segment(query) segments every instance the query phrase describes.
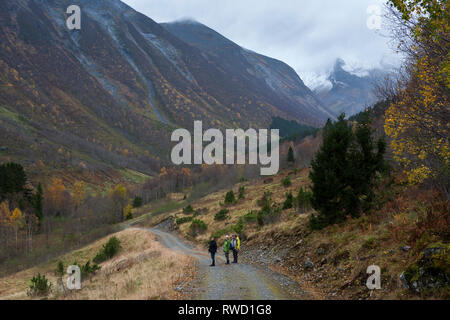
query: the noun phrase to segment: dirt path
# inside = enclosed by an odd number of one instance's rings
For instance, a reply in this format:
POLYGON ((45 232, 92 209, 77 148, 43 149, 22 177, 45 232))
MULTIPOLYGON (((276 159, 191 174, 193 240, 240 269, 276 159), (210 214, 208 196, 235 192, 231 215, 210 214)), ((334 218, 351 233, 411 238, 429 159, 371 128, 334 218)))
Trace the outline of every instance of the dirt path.
POLYGON ((226 265, 224 263, 223 252, 219 249, 216 259, 216 267, 209 267, 211 261, 207 252, 202 252, 187 243, 176 236, 156 228, 146 229, 156 235, 159 241, 168 248, 182 252, 196 258, 198 262, 196 280, 186 288, 182 289, 186 292, 191 293, 192 299, 209 300, 221 300, 225 299, 234 300, 240 299, 259 300, 275 300, 308 299, 307 293, 303 292, 296 282, 285 276, 278 273, 242 263, 226 265))

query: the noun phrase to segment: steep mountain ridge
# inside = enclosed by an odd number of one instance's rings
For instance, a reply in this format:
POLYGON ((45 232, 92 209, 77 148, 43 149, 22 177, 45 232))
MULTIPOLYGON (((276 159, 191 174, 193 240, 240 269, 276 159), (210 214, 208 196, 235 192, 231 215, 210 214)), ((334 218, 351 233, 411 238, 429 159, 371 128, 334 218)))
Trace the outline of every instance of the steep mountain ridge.
POLYGON ((44 169, 113 171, 117 168, 129 168, 147 174, 153 174, 161 164, 168 161, 171 131, 177 127, 192 128, 194 120, 202 120, 205 126, 218 127, 267 127, 274 116, 297 120, 301 123, 319 126, 331 115, 320 103, 292 69, 284 63, 243 49, 212 31, 219 38, 218 51, 212 51, 213 41, 207 42, 207 46, 199 46, 186 34, 180 36, 174 29, 157 23, 118 0, 80 0, 76 1, 24 0, 5 0, 0 3, 0 119, 1 123, 0 160, 17 160, 27 166, 31 174, 41 174, 44 169), (66 8, 73 3, 81 7, 81 29, 69 31, 66 26, 66 8))
POLYGON ((334 118, 334 114, 327 110, 305 84, 291 67, 281 61, 267 57, 241 47, 203 24, 192 20, 185 20, 161 24, 168 30, 186 42, 200 49, 207 55, 208 61, 213 64, 220 65, 223 70, 231 71, 238 76, 231 79, 242 88, 247 88, 261 96, 265 97, 281 110, 294 115, 295 119, 303 123, 316 125, 322 121, 321 119, 334 118))
POLYGON ((380 69, 373 69, 365 70, 359 74, 346 70, 346 62, 341 59, 337 59, 333 68, 327 80, 331 83, 331 88, 319 88, 315 91, 317 95, 326 106, 336 114, 344 113, 348 116, 354 115, 377 102, 377 98, 374 92, 376 83, 382 80, 387 76, 389 71, 380 69))

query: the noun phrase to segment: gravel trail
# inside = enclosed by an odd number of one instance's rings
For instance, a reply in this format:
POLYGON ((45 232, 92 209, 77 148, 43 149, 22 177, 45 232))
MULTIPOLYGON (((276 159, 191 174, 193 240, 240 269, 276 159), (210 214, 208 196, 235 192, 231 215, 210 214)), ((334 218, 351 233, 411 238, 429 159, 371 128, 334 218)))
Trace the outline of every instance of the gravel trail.
POLYGON ((242 263, 225 265, 224 255, 220 246, 216 255, 216 267, 209 267, 211 261, 207 249, 203 252, 174 235, 157 228, 145 229, 152 232, 163 245, 173 250, 180 251, 197 259, 197 270, 196 279, 190 284, 182 290, 190 295, 193 299, 206 300, 239 300, 243 299, 254 300, 279 300, 308 299, 308 295, 302 290, 296 282, 285 276, 268 269, 242 263))

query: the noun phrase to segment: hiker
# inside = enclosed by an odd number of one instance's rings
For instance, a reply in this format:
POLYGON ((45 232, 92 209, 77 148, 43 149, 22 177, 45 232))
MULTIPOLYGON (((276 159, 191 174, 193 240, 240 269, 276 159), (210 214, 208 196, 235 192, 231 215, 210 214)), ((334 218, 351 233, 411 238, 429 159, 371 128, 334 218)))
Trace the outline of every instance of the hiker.
POLYGON ((212 262, 210 266, 213 267, 215 266, 215 255, 217 251, 217 244, 214 237, 212 237, 209 246, 209 251, 211 255, 212 262))
POLYGON ((229 254, 231 242, 230 244, 229 236, 227 235, 226 235, 224 244, 223 248, 225 255, 226 260, 226 264, 230 264, 229 259, 229 254))
POLYGON ((231 248, 233 252, 233 262, 231 263, 238 263, 238 253, 240 249, 240 241, 239 237, 235 234, 233 234, 231 242, 231 248))

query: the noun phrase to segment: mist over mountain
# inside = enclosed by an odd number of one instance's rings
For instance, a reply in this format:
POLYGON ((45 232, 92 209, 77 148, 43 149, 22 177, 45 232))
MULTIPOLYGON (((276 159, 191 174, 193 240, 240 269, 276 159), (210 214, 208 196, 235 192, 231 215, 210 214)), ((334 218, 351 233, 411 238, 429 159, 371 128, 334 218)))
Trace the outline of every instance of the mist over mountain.
MULTIPOLYGON (((241 47, 213 30, 202 24, 192 20, 186 20, 162 24, 165 28, 184 41, 201 50, 207 57, 210 64, 218 66, 224 71, 232 75, 231 79, 224 79, 223 85, 232 88, 236 86, 249 90, 262 97, 278 102, 273 105, 285 113, 296 115, 294 119, 301 122, 314 125, 315 121, 334 116, 330 111, 325 108, 310 89, 306 86, 295 71, 288 65, 278 60, 267 57, 241 47)), ((228 94, 234 94, 232 89, 228 94)))
POLYGON ((332 70, 326 80, 322 85, 315 88, 314 91, 324 104, 337 115, 343 113, 349 116, 353 115, 361 111, 377 102, 377 98, 374 92, 377 82, 381 81, 389 74, 389 70, 385 69, 358 69, 352 70, 347 66, 345 61, 341 59, 337 59, 332 70))
POLYGON ((161 25, 118 0, 81 0, 77 1, 23 0, 5 0, 0 3, 0 146, 7 148, 0 155, 4 159, 23 159, 24 163, 38 171, 38 167, 55 166, 76 170, 97 169, 107 170, 118 167, 125 167, 149 174, 163 162, 168 161, 171 131, 178 127, 192 128, 194 120, 202 120, 205 127, 233 128, 268 127, 275 116, 295 120, 303 124, 320 126, 332 115, 306 86, 293 69, 284 63, 244 49, 205 26, 191 21, 161 25), (81 30, 68 30, 66 26, 66 8, 73 3, 81 7, 81 30))

